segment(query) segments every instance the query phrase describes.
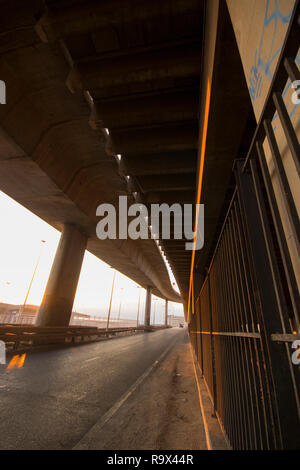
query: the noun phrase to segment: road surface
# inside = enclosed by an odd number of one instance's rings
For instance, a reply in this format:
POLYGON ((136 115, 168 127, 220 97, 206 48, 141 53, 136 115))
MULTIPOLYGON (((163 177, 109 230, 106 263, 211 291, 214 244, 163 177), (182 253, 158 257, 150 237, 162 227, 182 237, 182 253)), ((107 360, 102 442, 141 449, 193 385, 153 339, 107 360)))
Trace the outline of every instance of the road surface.
POLYGON ((170 345, 182 342, 184 338, 184 330, 175 328, 149 333, 140 333, 136 335, 66 348, 29 352, 21 369, 7 370, 5 366, 0 366, 0 449, 72 449, 92 427, 123 395, 170 345))

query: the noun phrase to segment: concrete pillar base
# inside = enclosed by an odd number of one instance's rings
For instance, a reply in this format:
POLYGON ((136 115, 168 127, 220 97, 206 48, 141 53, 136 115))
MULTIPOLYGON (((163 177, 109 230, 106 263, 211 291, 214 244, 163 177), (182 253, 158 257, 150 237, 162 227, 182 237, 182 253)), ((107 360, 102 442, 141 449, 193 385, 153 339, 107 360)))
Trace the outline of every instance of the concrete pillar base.
POLYGON ((165 326, 167 329, 168 325, 168 301, 166 298, 165 303, 165 326))
POLYGON ((145 327, 149 327, 150 326, 151 308, 152 291, 152 287, 148 287, 146 293, 145 312, 145 318, 144 323, 145 327))

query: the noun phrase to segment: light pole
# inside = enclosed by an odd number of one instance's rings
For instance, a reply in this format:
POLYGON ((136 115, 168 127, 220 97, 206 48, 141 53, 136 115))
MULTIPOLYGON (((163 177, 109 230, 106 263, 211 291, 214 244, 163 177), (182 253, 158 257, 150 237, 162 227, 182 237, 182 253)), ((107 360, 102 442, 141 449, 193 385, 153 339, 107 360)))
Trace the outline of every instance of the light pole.
POLYGON ((112 285, 111 294, 110 298, 108 314, 107 321, 106 331, 108 331, 109 327, 110 316, 111 312, 111 308, 113 295, 115 280, 116 274, 116 270, 114 270, 112 285))
POLYGON ((137 328, 139 325, 139 318, 140 304, 141 288, 140 286, 137 286, 138 290, 139 288, 138 303, 137 318, 137 328))
POLYGON ((122 303, 122 295, 124 288, 120 288, 120 299, 119 308, 117 320, 119 321, 120 320, 120 316, 122 303))
POLYGON ((23 314, 26 304, 28 298, 32 285, 37 269, 40 261, 44 245, 46 242, 45 240, 41 240, 41 243, 40 252, 35 266, 31 280, 29 284, 25 299, 23 304, 20 309, 20 314, 23 314))

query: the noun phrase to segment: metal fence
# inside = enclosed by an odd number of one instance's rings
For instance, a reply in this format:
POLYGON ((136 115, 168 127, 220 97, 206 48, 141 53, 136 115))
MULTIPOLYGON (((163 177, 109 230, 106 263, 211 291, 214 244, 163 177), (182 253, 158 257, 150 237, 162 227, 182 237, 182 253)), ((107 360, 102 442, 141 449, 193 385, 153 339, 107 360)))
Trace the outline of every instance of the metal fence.
MULTIPOLYGON (((19 313, 15 314, 9 313, 5 313, 0 315, 0 324, 13 325, 35 325, 36 317, 37 313, 30 314, 26 313, 26 314, 19 313)), ((70 321, 70 326, 82 326, 102 328, 106 328, 107 324, 107 318, 103 317, 97 317, 95 316, 87 318, 76 318, 76 314, 73 314, 70 321)), ((135 328, 137 325, 137 321, 133 319, 119 318, 121 319, 111 318, 109 328, 126 328, 130 327, 135 328)))
POLYGON ((299 220, 271 122, 275 112, 277 112, 299 177, 300 167, 299 142, 282 98, 282 93, 288 78, 292 80, 300 80, 299 68, 294 64, 299 45, 299 6, 298 1, 265 106, 246 160, 236 162, 235 169, 236 188, 204 283, 197 299, 189 327, 192 345, 218 417, 233 449, 300 449, 299 366, 292 362, 292 343, 300 339, 299 318, 299 293, 289 250, 276 199, 263 145, 266 138, 282 192, 282 201, 287 212, 295 239, 299 246, 299 220))

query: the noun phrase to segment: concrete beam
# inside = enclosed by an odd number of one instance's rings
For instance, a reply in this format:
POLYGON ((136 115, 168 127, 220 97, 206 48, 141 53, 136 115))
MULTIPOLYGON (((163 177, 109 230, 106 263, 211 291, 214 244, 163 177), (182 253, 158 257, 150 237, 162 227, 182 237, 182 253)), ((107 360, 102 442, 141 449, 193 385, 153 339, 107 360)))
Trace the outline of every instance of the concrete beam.
POLYGON ((176 89, 169 92, 163 91, 146 93, 137 93, 133 95, 106 100, 102 100, 95 102, 96 108, 100 118, 102 120, 104 127, 111 129, 134 126, 141 126, 154 124, 164 122, 180 121, 197 119, 199 93, 199 89, 176 89))
POLYGON ((198 125, 197 121, 183 121, 185 122, 167 123, 153 126, 137 127, 132 127, 112 130, 110 134, 115 152, 127 155, 144 155, 145 157, 149 154, 169 152, 180 151, 193 150, 197 148, 198 136, 198 125))
MULTIPOLYGON (((108 58, 104 56, 92 58, 87 60, 78 62, 75 67, 80 76, 84 88, 89 90, 94 98, 106 97, 136 93, 137 87, 141 93, 155 88, 149 86, 149 83, 174 80, 174 87, 177 80, 184 79, 186 82, 188 78, 196 77, 198 81, 201 64, 201 42, 181 45, 175 44, 170 44, 169 47, 157 47, 157 49, 144 47, 134 51, 135 53, 131 50, 126 54, 117 53, 108 58)), ((158 86, 158 88, 167 88, 164 86, 158 86)))
POLYGON ((115 28, 119 25, 131 23, 146 22, 147 25, 151 20, 159 21, 163 17, 168 17, 172 11, 174 17, 176 15, 182 20, 189 21, 188 30, 195 28, 195 33, 199 27, 199 23, 201 19, 203 4, 203 0, 163 0, 153 0, 150 2, 146 0, 111 0, 108 2, 96 2, 89 0, 82 3, 67 6, 60 2, 50 5, 48 9, 37 23, 36 29, 40 37, 44 41, 54 41, 60 38, 78 34, 88 33, 97 30, 106 30, 109 28, 115 28), (198 21, 195 21, 196 14, 198 21))
POLYGON ((162 153, 156 153, 148 156, 144 159, 142 155, 134 156, 127 156, 123 157, 125 166, 128 170, 128 174, 132 176, 156 175, 186 173, 192 173, 196 171, 197 161, 197 151, 191 150, 189 151, 162 153))
POLYGON ((145 192, 155 191, 159 190, 164 192, 167 191, 175 191, 192 190, 195 186, 195 176, 192 172, 191 174, 175 175, 177 174, 170 175, 142 176, 138 179, 144 193, 145 192))
POLYGON ((187 203, 191 203, 191 204, 195 203, 195 191, 181 191, 179 196, 177 191, 173 191, 163 192, 155 191, 157 192, 150 192, 146 194, 146 200, 147 204, 160 203, 164 202, 169 204, 178 203, 179 199, 181 204, 187 203))
POLYGON ((78 281, 87 242, 87 237, 80 232, 74 225, 65 225, 60 240, 50 274, 42 302, 37 314, 36 326, 50 327, 59 326, 68 326, 70 319, 78 281))

